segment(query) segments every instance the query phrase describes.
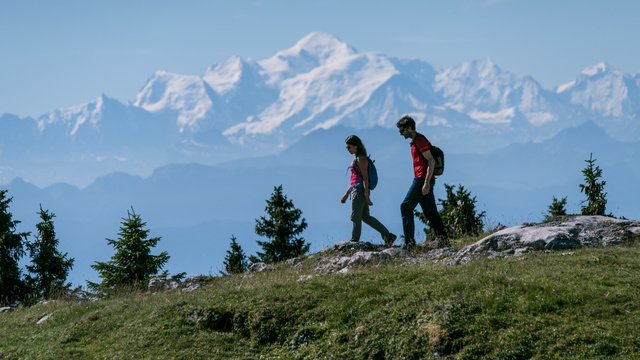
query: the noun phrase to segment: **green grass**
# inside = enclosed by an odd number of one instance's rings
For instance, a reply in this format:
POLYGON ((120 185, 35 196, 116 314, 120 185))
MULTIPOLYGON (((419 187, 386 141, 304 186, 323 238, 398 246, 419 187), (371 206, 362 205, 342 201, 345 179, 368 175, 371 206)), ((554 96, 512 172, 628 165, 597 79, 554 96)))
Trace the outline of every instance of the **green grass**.
POLYGON ((471 359, 567 359, 640 358, 640 245, 579 250, 568 253, 532 253, 519 258, 484 260, 460 266, 387 264, 360 268, 349 274, 318 275, 309 280, 299 281, 311 264, 267 273, 214 278, 206 289, 187 294, 176 291, 155 294, 133 293, 94 303, 59 302, 31 307, 0 315, 0 358, 101 359, 160 358, 164 359, 219 358, 253 359, 258 358, 416 359, 431 358, 471 359), (51 319, 42 325, 35 325, 39 318, 53 312, 51 319))

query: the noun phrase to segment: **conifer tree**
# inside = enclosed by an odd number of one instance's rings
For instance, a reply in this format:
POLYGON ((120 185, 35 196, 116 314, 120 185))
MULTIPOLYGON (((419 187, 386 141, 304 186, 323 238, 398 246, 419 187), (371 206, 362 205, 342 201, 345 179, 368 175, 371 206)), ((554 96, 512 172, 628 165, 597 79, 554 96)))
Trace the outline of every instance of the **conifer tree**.
MULTIPOLYGON (((445 184, 446 194, 446 199, 438 199, 442 207, 440 214, 444 225, 449 237, 457 237, 471 235, 476 235, 482 232, 484 226, 483 219, 486 216, 484 210, 478 214, 475 206, 476 202, 476 196, 472 197, 470 192, 461 185, 459 185, 456 191, 456 186, 445 184)), ((417 211, 415 213, 421 222, 428 225, 425 215, 417 211)), ((429 238, 436 238, 435 231, 427 227, 425 232, 429 238)))
POLYGON ((296 208, 293 203, 283 193, 282 185, 275 187, 272 196, 267 202, 265 209, 267 216, 263 216, 256 220, 256 234, 267 237, 271 241, 256 241, 265 252, 258 252, 256 256, 251 256, 251 262, 257 262, 274 263, 306 254, 308 252, 310 245, 306 243, 302 237, 297 237, 306 229, 307 224, 304 218, 301 218, 302 211, 296 208))
POLYGON ((35 240, 26 244, 31 258, 31 265, 27 265, 27 269, 29 273, 25 279, 33 295, 38 299, 46 299, 51 297, 56 291, 70 288, 71 284, 65 283, 69 272, 73 265, 74 259, 68 258, 67 253, 62 254, 58 249, 59 240, 56 237, 55 229, 53 221, 55 214, 45 210, 40 206, 39 216, 41 220, 36 226, 37 232, 35 240))
POLYGON ((12 198, 7 196, 7 190, 0 190, 0 305, 8 305, 23 298, 25 291, 25 285, 21 278, 21 273, 19 265, 19 261, 24 254, 23 243, 29 234, 28 232, 16 232, 16 226, 21 222, 17 220, 13 220, 13 216, 9 209, 12 198))
POLYGON ((227 252, 224 262, 225 270, 223 274, 235 274, 242 273, 246 271, 248 265, 246 256, 241 246, 237 242, 237 238, 232 235, 231 240, 230 248, 227 252))
MULTIPOLYGON (((115 240, 107 239, 108 243, 115 248, 116 252, 108 262, 97 262, 90 267, 98 271, 103 282, 99 283, 88 282, 90 287, 97 290, 107 290, 125 285, 143 287, 151 276, 158 274, 170 258, 166 250, 157 255, 151 255, 151 248, 155 247, 160 240, 160 237, 148 238, 149 230, 145 228, 146 223, 142 221, 141 216, 132 209, 128 214, 127 218, 123 218, 119 232, 119 238, 115 240)), ((165 271, 162 275, 167 276, 165 271)))
POLYGON ((599 166, 595 165, 596 159, 593 159, 592 154, 590 154, 590 158, 586 160, 587 166, 582 171, 585 183, 580 185, 580 190, 588 197, 581 204, 587 204, 581 208, 582 215, 605 215, 606 205, 606 192, 604 192, 605 181, 599 181, 602 176, 602 171, 599 166))
POLYGON ((559 200, 554 195, 552 201, 548 208, 548 213, 544 220, 546 222, 554 221, 560 217, 567 215, 566 209, 567 197, 563 198, 559 200))

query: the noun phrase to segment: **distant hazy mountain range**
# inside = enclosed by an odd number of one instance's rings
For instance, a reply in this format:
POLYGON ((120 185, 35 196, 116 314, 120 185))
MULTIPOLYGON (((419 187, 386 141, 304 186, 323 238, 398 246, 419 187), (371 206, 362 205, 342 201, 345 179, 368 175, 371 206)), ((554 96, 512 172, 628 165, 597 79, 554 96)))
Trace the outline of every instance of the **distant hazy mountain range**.
MULTIPOLYGON (((167 250, 172 257, 168 266, 173 273, 185 271, 190 274, 219 273, 231 235, 235 235, 247 253, 252 254, 258 250, 254 233, 255 219, 264 214, 265 201, 272 193, 274 185, 283 184, 285 193, 302 212, 310 226, 303 236, 311 242, 313 252, 347 239, 350 233, 349 206, 338 203, 348 184, 347 167, 352 160, 343 147, 344 138, 354 130, 349 128, 335 127, 313 133, 281 153, 266 157, 232 161, 214 166, 194 164, 175 164, 161 167, 145 178, 123 173, 113 173, 98 179, 88 187, 82 188, 60 183, 40 188, 17 178, 7 185, 14 200, 11 211, 21 221, 20 230, 33 231, 39 204, 57 213, 56 228, 63 248, 76 258, 73 282, 96 281, 96 274, 88 267, 96 261, 106 261, 112 252, 104 239, 116 237, 120 220, 131 207, 141 214, 154 235, 163 237, 158 250, 167 250)), ((443 184, 462 185, 476 195, 478 211, 487 211, 486 226, 494 226, 499 223, 511 225, 542 220, 553 197, 568 197, 568 212, 577 213, 584 196, 579 191, 585 160, 592 151, 607 180, 608 210, 616 216, 640 219, 640 192, 636 191, 640 178, 640 142, 625 143, 614 140, 592 122, 564 130, 553 138, 537 143, 515 144, 487 154, 449 154, 445 174, 437 180, 436 198, 444 197, 443 184)), ((399 206, 411 180, 412 174, 408 143, 393 130, 377 127, 360 131, 377 165, 381 182, 373 193, 372 213, 399 235, 402 231, 399 206)), ((379 236, 365 226, 362 239, 379 243, 379 236)), ((418 225, 418 239, 424 238, 418 225)))
POLYGON ((531 77, 516 75, 503 70, 489 59, 468 62, 454 68, 438 69, 423 61, 400 59, 377 53, 361 53, 331 35, 314 31, 289 48, 260 61, 235 57, 210 67, 203 75, 184 75, 158 71, 149 78, 132 102, 125 104, 104 95, 89 103, 52 111, 36 118, 19 118, 8 113, 0 117, 0 183, 19 176, 43 185, 61 181, 87 186, 95 177, 117 170, 147 176, 157 167, 170 163, 189 162, 216 164, 227 160, 280 152, 316 130, 343 126, 358 131, 376 126, 393 129, 398 117, 410 113, 429 134, 452 153, 483 153, 512 144, 549 138, 563 129, 588 121, 596 123, 615 139, 623 141, 640 141, 640 75, 625 74, 603 63, 586 68, 577 78, 554 89, 545 89, 531 77))
MULTIPOLYGON (((380 183, 373 195, 373 213, 396 233, 401 234, 399 207, 412 176, 408 142, 398 135, 394 122, 403 114, 412 114, 419 123, 418 129, 446 151, 446 173, 437 181, 436 198, 444 197, 443 184, 463 185, 477 197, 479 210, 487 211, 487 225, 540 221, 553 196, 568 197, 568 210, 577 213, 583 197, 578 190, 586 160, 592 152, 604 174, 609 201, 607 208, 615 215, 640 219, 640 193, 635 189, 640 180, 640 75, 627 75, 603 63, 585 69, 576 79, 553 89, 543 89, 533 78, 507 73, 489 60, 472 61, 451 69, 437 69, 424 61, 399 59, 376 53, 360 53, 329 34, 311 33, 289 49, 259 61, 235 57, 209 68, 201 77, 157 71, 128 105, 103 95, 91 103, 53 111, 36 118, 19 118, 8 113, 0 117, 0 182, 14 198, 11 209, 22 231, 33 231, 39 204, 57 214, 56 223, 61 245, 76 261, 72 281, 96 280, 89 264, 107 260, 111 253, 104 238, 116 238, 120 220, 132 206, 147 221, 153 236, 162 236, 160 246, 172 255, 169 265, 171 272, 218 273, 233 233, 249 255, 256 251, 255 219, 264 214, 264 203, 276 185, 283 184, 285 192, 303 212, 310 226, 304 235, 315 250, 347 239, 350 232, 349 208, 338 201, 348 184, 346 170, 351 159, 344 149, 344 137, 355 132, 363 138, 379 169, 380 183)), ((378 242, 377 235, 365 228, 363 239, 378 242)))

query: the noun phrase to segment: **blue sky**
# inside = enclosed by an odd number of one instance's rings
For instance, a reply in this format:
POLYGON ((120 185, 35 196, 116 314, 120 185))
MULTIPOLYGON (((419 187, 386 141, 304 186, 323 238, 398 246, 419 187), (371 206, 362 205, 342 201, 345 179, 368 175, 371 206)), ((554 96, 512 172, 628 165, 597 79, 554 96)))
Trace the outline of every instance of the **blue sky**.
POLYGON ((160 69, 183 74, 203 74, 206 68, 233 55, 261 59, 287 48, 312 30, 331 33, 360 51, 373 51, 399 57, 419 58, 439 67, 455 66, 465 61, 488 57, 504 69, 522 75, 531 75, 547 88, 572 80, 587 66, 603 61, 628 73, 640 73, 640 28, 637 24, 640 2, 632 0, 530 0, 455 0, 429 1, 325 0, 321 1, 291 0, 260 1, 256 0, 211 1, 127 0, 94 1, 76 0, 39 1, 29 0, 0 0, 0 114, 10 113, 22 116, 37 116, 55 108, 71 106, 93 100, 103 93, 125 102, 132 100, 153 72, 160 69))

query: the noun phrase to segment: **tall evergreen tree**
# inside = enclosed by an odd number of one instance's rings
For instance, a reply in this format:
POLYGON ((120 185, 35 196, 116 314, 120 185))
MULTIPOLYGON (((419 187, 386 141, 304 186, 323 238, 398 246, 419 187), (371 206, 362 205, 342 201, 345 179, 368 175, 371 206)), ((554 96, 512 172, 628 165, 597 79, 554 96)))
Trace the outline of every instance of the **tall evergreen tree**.
MULTIPOLYGON (((105 290, 125 285, 130 286, 145 286, 148 279, 160 271, 169 259, 169 254, 165 250, 158 255, 150 255, 151 250, 161 239, 160 237, 148 238, 149 230, 145 228, 146 223, 142 221, 141 216, 132 209, 128 214, 127 218, 123 218, 119 233, 119 238, 115 240, 107 239, 108 243, 115 248, 116 252, 108 262, 97 262, 90 267, 98 271, 103 282, 99 283, 87 282, 92 289, 105 290)), ((162 275, 166 275, 166 270, 162 275)))
POLYGON ((557 199, 554 195, 552 201, 548 208, 548 213, 544 220, 546 222, 554 221, 561 216, 567 215, 566 209, 567 197, 561 199, 557 199))
POLYGON ((237 242, 236 237, 232 235, 231 240, 230 248, 227 252, 224 262, 225 269, 224 274, 235 274, 242 273, 246 271, 248 265, 246 256, 241 246, 237 242))
POLYGON ((69 272, 72 267, 74 262, 74 258, 68 258, 67 253, 62 254, 58 249, 59 240, 56 237, 55 229, 53 221, 55 214, 47 210, 43 210, 41 205, 38 213, 41 220, 36 226, 37 232, 35 240, 26 244, 31 258, 31 265, 27 265, 27 269, 29 273, 26 278, 29 287, 32 293, 37 299, 49 298, 58 290, 68 289, 71 285, 66 280, 69 272))
POLYGON ((604 192, 605 181, 601 181, 602 171, 599 166, 595 165, 596 159, 593 159, 592 154, 590 154, 590 158, 586 160, 587 166, 582 171, 584 178, 584 184, 580 184, 580 190, 588 197, 581 203, 586 205, 581 208, 582 215, 605 215, 606 205, 606 192, 604 192))
POLYGON ((296 208, 293 203, 283 193, 282 185, 275 187, 272 196, 267 202, 265 209, 267 217, 263 216, 256 220, 256 234, 269 238, 272 241, 256 241, 265 252, 258 252, 256 256, 251 257, 251 262, 258 262, 273 263, 285 260, 306 254, 308 252, 310 245, 306 243, 302 237, 297 237, 308 227, 305 219, 301 217, 302 211, 296 208))
POLYGON ((28 232, 16 232, 16 226, 21 222, 17 220, 13 220, 13 216, 9 209, 12 198, 7 196, 7 190, 0 190, 0 305, 5 305, 10 304, 15 301, 21 300, 25 292, 25 285, 21 278, 21 272, 18 263, 21 258, 24 254, 23 243, 29 234, 28 232))

